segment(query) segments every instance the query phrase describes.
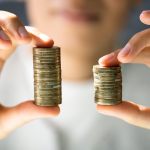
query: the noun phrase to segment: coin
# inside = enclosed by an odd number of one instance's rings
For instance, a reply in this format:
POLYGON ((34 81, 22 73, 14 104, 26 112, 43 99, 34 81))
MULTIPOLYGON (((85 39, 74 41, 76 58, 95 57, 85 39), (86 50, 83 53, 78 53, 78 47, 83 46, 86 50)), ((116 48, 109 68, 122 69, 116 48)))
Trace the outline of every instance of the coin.
POLYGON ((50 75, 55 74, 61 75, 61 70, 53 70, 55 71, 51 70, 46 70, 48 71, 40 70, 36 71, 38 70, 35 71, 34 69, 34 74, 52 74, 50 75))
POLYGON ((99 65, 94 65, 93 68, 93 70, 102 71, 102 70, 107 71, 117 70, 120 71, 121 70, 121 66, 107 67, 103 67, 99 65))
POLYGON ((49 101, 36 100, 33 102, 37 105, 42 106, 54 106, 60 104, 61 104, 61 100, 56 100, 52 101, 52 102, 48 100, 49 101))
POLYGON ((107 92, 109 93, 113 91, 119 91, 117 92, 122 91, 122 87, 108 88, 104 88, 94 87, 95 92, 102 92, 100 93, 107 92))
POLYGON ((98 65, 94 65, 93 68, 94 85, 95 99, 95 103, 103 105, 113 105, 121 103, 122 99, 122 79, 121 70, 121 66, 109 67, 101 67, 98 65))
POLYGON ((61 66, 60 53, 60 49, 59 47, 45 48, 39 48, 35 47, 34 49, 33 47, 33 58, 34 82, 34 93, 35 103, 36 105, 45 106, 51 106, 61 104, 61 66))
POLYGON ((37 85, 45 86, 46 84, 46 86, 51 85, 61 85, 61 82, 52 82, 40 83, 34 82, 34 86, 37 85))
POLYGON ((51 96, 49 97, 54 96, 58 96, 58 94, 53 93, 55 94, 44 94, 46 93, 42 94, 40 93, 36 93, 35 92, 34 97, 47 97, 51 96))
POLYGON ((36 63, 40 63, 44 64, 51 63, 55 63, 53 62, 59 63, 60 61, 61 60, 57 60, 53 61, 55 60, 46 59, 38 60, 39 59, 34 59, 33 62, 36 63))
POLYGON ((57 81, 61 80, 61 77, 60 76, 54 77, 48 77, 44 76, 46 77, 42 76, 44 77, 34 77, 35 80, 57 80, 57 81))
POLYGON ((54 77, 59 77, 59 74, 34 74, 34 77, 49 77, 47 78, 54 77))
POLYGON ((62 86, 60 85, 34 85, 35 88, 44 89, 48 89, 51 88, 49 89, 54 88, 60 88, 62 86))
POLYGON ((105 73, 94 73, 94 76, 102 76, 102 77, 106 76, 110 77, 108 76, 117 76, 115 77, 119 76, 117 77, 121 76, 121 72, 113 73, 115 72, 111 73, 108 73, 110 74, 103 72, 105 73))
POLYGON ((60 52, 60 47, 54 46, 50 48, 48 48, 44 47, 46 48, 35 47, 34 46, 33 51, 46 51, 44 50, 50 51, 54 51, 59 50, 60 52))
POLYGON ((108 82, 118 83, 116 82, 122 82, 122 78, 118 79, 114 79, 106 80, 96 79, 95 77, 94 81, 97 83, 108 82))
POLYGON ((123 101, 120 99, 101 99, 95 98, 95 103, 102 105, 114 105, 119 104, 123 101))
POLYGON ((61 93, 61 89, 60 88, 56 88, 54 89, 34 89, 35 93, 44 94, 45 93, 46 94, 50 94, 48 95, 52 94, 56 94, 57 92, 57 94, 61 93))
POLYGON ((56 60, 60 60, 60 56, 52 56, 54 57, 48 56, 50 57, 45 56, 41 57, 42 56, 36 57, 38 56, 34 57, 33 56, 33 60, 51 60, 55 61, 56 60))

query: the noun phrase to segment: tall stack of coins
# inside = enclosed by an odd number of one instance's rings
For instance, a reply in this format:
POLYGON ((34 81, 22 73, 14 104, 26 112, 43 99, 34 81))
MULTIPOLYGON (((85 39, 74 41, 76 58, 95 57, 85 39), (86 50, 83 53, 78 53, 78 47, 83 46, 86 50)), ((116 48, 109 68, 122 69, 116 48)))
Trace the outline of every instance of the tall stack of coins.
POLYGON ((94 65, 93 68, 94 81, 95 95, 95 103, 103 105, 113 105, 118 104, 122 102, 122 83, 121 68, 120 66, 114 67, 102 67, 98 65, 94 65))
POLYGON ((60 52, 60 48, 55 46, 51 48, 42 48, 34 47, 33 50, 33 59, 34 77, 34 97, 35 101, 34 101, 36 105, 45 106, 51 106, 61 104, 61 69, 60 52))

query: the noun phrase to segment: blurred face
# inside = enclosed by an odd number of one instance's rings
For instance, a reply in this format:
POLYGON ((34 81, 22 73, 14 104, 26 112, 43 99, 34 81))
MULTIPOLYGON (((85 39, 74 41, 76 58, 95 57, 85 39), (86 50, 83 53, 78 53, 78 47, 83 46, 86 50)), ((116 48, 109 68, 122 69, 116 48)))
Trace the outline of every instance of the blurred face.
POLYGON ((30 20, 31 25, 36 27, 44 33, 48 35, 53 39, 54 39, 55 45, 60 46, 62 49, 63 53, 80 57, 93 57, 97 55, 101 52, 106 53, 105 48, 113 41, 116 34, 120 29, 129 11, 130 6, 132 0, 27 0, 27 4, 28 16, 30 20))

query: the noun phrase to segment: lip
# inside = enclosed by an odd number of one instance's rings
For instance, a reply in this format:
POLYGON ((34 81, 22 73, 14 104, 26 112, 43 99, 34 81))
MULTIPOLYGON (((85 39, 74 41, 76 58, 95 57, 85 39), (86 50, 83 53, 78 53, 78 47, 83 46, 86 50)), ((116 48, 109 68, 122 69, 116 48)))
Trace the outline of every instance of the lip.
POLYGON ((55 13, 56 16, 68 21, 75 23, 91 23, 98 22, 100 19, 100 17, 98 13, 96 12, 92 12, 91 10, 91 12, 86 10, 85 12, 85 10, 69 9, 62 9, 64 10, 59 10, 56 12, 55 13))

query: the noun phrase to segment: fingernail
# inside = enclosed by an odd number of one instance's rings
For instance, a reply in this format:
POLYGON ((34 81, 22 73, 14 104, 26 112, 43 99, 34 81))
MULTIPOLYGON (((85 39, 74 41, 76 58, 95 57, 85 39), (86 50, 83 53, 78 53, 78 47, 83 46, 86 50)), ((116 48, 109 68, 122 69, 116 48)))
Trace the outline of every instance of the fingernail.
POLYGON ((39 36, 42 40, 47 41, 51 40, 50 39, 47 35, 43 34, 39 34, 39 36))
POLYGON ((145 10, 147 11, 143 11, 142 13, 146 13, 150 14, 150 10, 145 10))
POLYGON ((11 40, 7 34, 2 30, 0 30, 0 36, 3 40, 7 40, 10 41, 11 40))
POLYGON ((24 38, 25 37, 29 37, 31 35, 26 31, 25 27, 21 26, 18 28, 18 32, 20 36, 24 38))
POLYGON ((110 60, 115 56, 114 53, 113 53, 106 55, 100 58, 98 62, 100 65, 104 59, 108 61, 109 60, 110 60))
POLYGON ((102 114, 109 116, 114 116, 114 115, 107 112, 99 112, 102 114))
POLYGON ((120 51, 121 52, 117 55, 125 57, 131 52, 131 47, 129 43, 120 51))

